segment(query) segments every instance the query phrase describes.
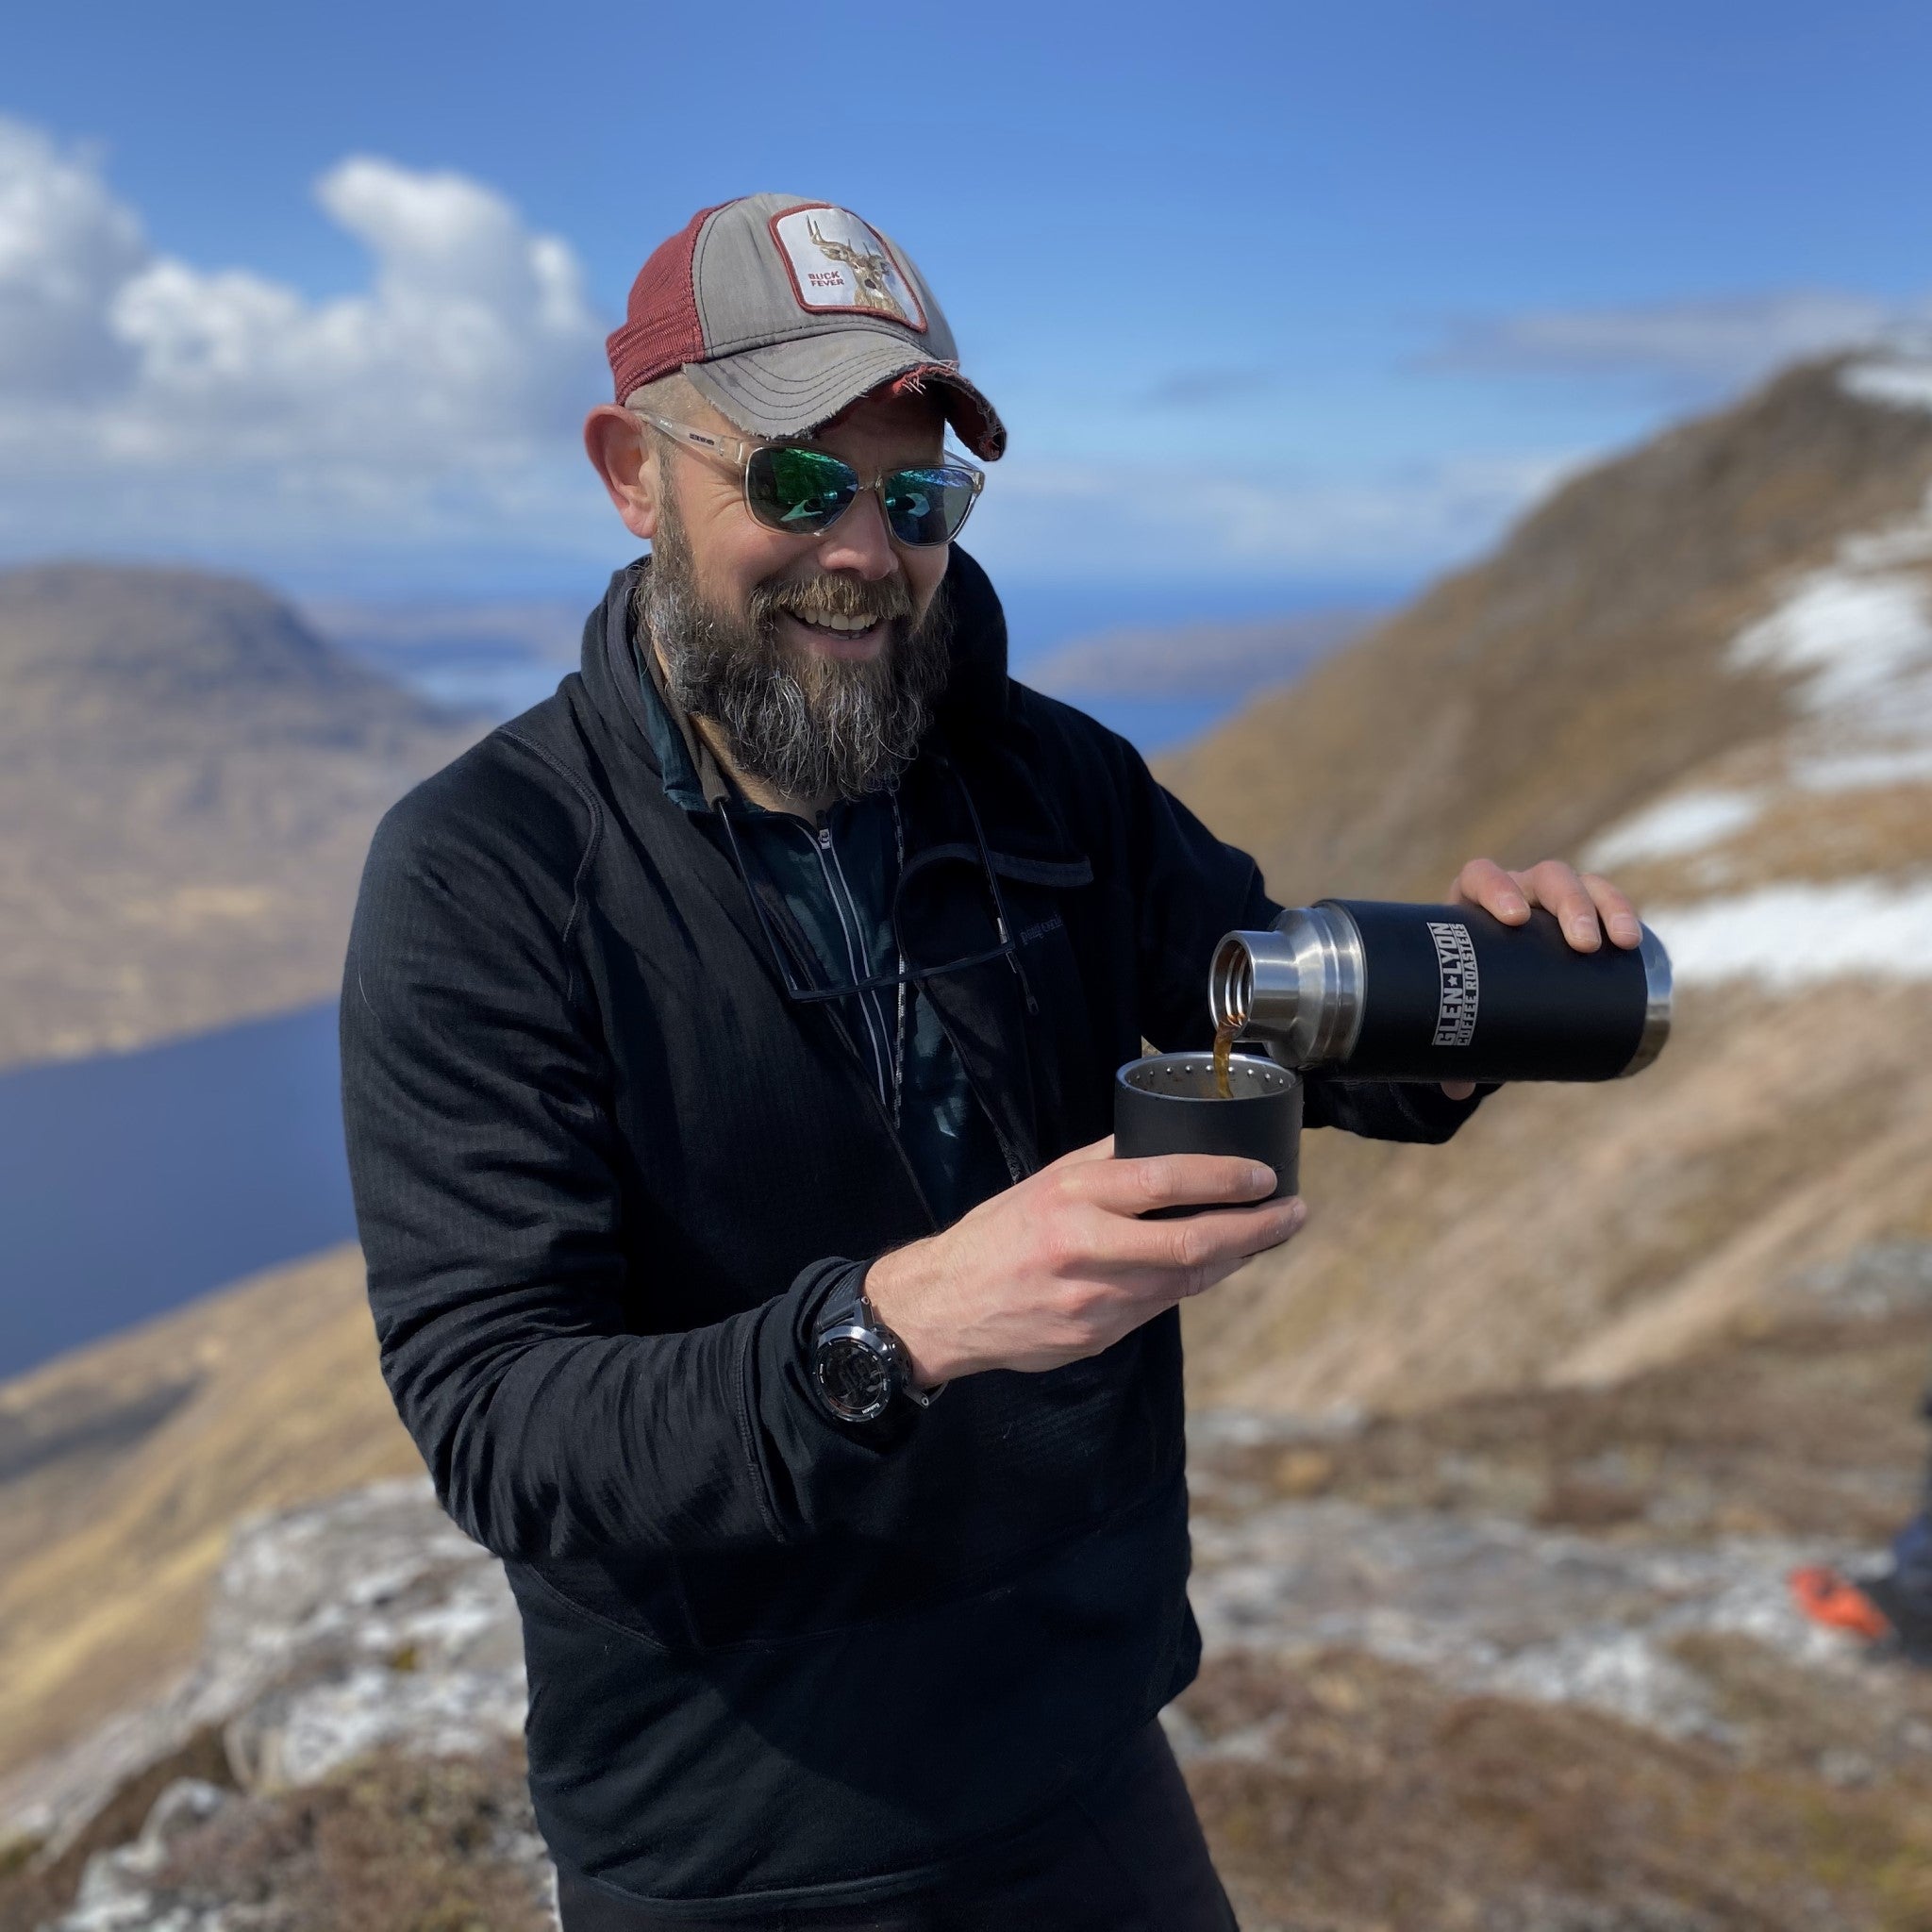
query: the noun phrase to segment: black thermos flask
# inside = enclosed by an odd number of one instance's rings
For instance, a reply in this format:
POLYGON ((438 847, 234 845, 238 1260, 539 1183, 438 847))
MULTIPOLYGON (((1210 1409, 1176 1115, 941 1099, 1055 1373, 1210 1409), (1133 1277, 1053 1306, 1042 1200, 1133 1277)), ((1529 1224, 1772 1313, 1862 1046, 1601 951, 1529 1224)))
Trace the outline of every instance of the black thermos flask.
POLYGON ((1399 1081, 1595 1081, 1636 1074, 1655 1060, 1669 1036, 1672 1006, 1671 965, 1662 945, 1646 926, 1635 950, 1604 943, 1594 954, 1573 951, 1553 914, 1534 909, 1526 925, 1511 926, 1474 908, 1331 899, 1284 912, 1268 932, 1230 932, 1217 946, 1210 971, 1209 1004, 1217 1026, 1235 1021, 1239 1037, 1261 1042, 1279 1064, 1338 1077, 1399 1081))

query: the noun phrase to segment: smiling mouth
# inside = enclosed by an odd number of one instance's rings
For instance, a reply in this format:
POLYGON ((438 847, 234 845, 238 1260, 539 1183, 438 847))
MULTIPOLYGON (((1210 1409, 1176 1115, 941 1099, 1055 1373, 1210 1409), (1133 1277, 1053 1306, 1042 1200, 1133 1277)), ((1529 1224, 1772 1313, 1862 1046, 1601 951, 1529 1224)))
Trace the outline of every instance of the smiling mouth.
POLYGON ((795 610, 785 613, 812 630, 842 637, 856 637, 868 631, 883 620, 876 616, 838 616, 808 617, 795 610))
POLYGON ((870 655, 884 640, 889 620, 881 617, 839 617, 808 618, 792 611, 782 613, 808 635, 814 646, 834 657, 870 655))

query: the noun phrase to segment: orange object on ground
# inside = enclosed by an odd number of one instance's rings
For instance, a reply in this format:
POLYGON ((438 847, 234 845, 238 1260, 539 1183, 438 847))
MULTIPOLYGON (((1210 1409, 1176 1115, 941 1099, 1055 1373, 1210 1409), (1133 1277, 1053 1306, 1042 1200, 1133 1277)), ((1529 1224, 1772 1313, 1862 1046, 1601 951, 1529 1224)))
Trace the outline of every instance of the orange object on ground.
POLYGON ((1815 1623, 1874 1641, 1890 1637, 1894 1628, 1880 1607, 1855 1583, 1828 1566, 1807 1566, 1790 1572, 1788 1581, 1799 1611, 1815 1623))

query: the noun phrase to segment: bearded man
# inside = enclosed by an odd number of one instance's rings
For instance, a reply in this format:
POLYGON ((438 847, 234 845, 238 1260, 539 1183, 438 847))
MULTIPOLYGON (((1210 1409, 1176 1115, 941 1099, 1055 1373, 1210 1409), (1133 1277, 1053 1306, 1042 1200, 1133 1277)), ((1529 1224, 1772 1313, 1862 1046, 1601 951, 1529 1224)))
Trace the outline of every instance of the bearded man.
MULTIPOLYGON (((1205 969, 1219 935, 1275 916, 1252 860, 1211 838, 1113 733, 1009 680, 999 602, 956 539, 983 475, 941 445, 947 422, 982 462, 1006 441, 910 258, 849 210, 765 193, 703 211, 648 259, 609 344, 616 402, 591 411, 586 446, 620 516, 653 554, 618 574, 586 627, 581 670, 392 809, 373 846, 351 946, 343 1007, 345 1114, 385 1376, 456 1523, 503 1558, 525 1622, 530 1782, 571 1932, 691 1926, 1189 1932, 1235 1923, 1156 1715, 1194 1674, 1200 1641, 1188 1609, 1179 1307, 1301 1224, 1266 1168, 1230 1158, 1108 1158, 1111 1074, 1141 1050, 1206 1043, 1205 969)), ((1554 862, 1519 874, 1473 861, 1458 891, 1513 922, 1541 900, 1582 948, 1639 939, 1627 901, 1554 862)), ((1309 1081, 1307 1122, 1406 1141, 1447 1140, 1479 1095, 1309 1081)))

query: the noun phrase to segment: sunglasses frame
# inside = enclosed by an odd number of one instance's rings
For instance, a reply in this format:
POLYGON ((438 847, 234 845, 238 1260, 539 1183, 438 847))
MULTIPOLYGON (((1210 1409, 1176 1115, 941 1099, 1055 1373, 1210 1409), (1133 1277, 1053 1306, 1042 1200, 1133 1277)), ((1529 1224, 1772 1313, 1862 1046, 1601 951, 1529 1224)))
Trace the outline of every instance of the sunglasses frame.
POLYGON ((808 533, 785 530, 780 533, 821 538, 832 530, 861 494, 870 491, 878 497, 881 514, 891 541, 908 548, 934 549, 956 540, 969 519, 987 479, 983 471, 957 452, 943 448, 939 463, 899 466, 867 480, 836 454, 809 441, 784 439, 744 440, 724 438, 655 414, 635 410, 630 413, 697 453, 739 474, 746 513, 762 528, 781 529, 758 515, 751 503, 749 467, 753 457, 761 449, 799 449, 841 463, 858 480, 858 488, 852 500, 820 529, 808 533), (920 543, 905 539, 893 531, 883 491, 889 478, 940 468, 962 470, 971 479, 972 494, 957 526, 935 543, 920 543))

